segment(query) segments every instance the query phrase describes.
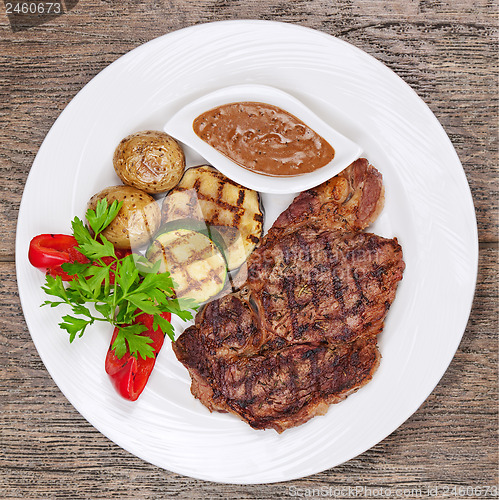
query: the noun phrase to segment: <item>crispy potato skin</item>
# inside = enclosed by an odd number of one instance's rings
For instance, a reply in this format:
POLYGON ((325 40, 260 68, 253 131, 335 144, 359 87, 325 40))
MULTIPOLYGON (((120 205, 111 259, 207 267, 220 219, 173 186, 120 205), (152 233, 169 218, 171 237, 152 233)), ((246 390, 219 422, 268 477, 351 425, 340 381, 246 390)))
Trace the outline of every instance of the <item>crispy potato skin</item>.
POLYGON ((141 246, 150 241, 159 227, 161 222, 161 212, 158 205, 152 196, 136 188, 128 186, 119 185, 105 188, 90 199, 87 208, 90 209, 95 209, 98 201, 106 198, 109 204, 115 200, 123 202, 123 205, 116 217, 111 223, 102 233, 116 248, 125 249, 132 249, 141 246))
POLYGON ((125 137, 119 144, 115 151, 113 158, 114 169, 124 184, 140 189, 151 194, 161 193, 170 190, 179 182, 183 174, 185 166, 185 157, 182 149, 175 139, 163 132, 157 131, 142 131, 125 137))

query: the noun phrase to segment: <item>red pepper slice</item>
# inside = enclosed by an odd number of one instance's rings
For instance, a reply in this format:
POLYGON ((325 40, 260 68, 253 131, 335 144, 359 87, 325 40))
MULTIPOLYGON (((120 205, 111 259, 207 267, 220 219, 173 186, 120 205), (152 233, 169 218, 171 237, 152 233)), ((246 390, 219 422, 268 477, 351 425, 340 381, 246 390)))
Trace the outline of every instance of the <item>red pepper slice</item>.
MULTIPOLYGON (((144 389, 155 364, 157 354, 162 347, 164 340, 164 334, 159 327, 155 332, 153 329, 153 316, 148 314, 143 313, 135 318, 134 323, 143 323, 148 329, 139 335, 151 337, 154 351, 154 357, 144 359, 139 356, 136 358, 130 354, 128 350, 122 358, 118 358, 112 349, 112 346, 118 333, 118 328, 115 328, 105 362, 105 369, 113 385, 119 394, 124 398, 135 402, 144 389)), ((160 315, 169 322, 171 319, 171 314, 165 312, 160 315)))
MULTIPOLYGON (((64 263, 88 263, 90 260, 75 248, 79 244, 73 236, 61 234, 42 234, 33 238, 30 243, 28 254, 29 261, 35 267, 44 270, 53 277, 60 276, 63 281, 70 281, 74 276, 66 273, 61 266, 64 263)), ((129 250, 115 249, 116 257, 119 259, 123 258, 131 253, 129 250)), ((106 266, 115 260, 111 257, 103 257, 102 260, 106 266)), ((114 284, 114 273, 110 272, 110 283, 114 284)), ((112 271, 116 269, 116 263, 111 266, 112 271)))
MULTIPOLYGON (((69 275, 62 269, 61 265, 58 265, 47 268, 47 273, 54 277, 60 276, 63 281, 69 281, 75 277, 74 275, 69 275)), ((69 260, 66 262, 72 263, 76 262, 83 263, 88 263, 89 259, 86 257, 74 247, 68 249, 69 260)))
POLYGON ((33 238, 30 243, 28 254, 29 262, 35 267, 42 269, 47 269, 70 261, 69 249, 78 245, 76 239, 72 236, 61 234, 41 234, 33 238))

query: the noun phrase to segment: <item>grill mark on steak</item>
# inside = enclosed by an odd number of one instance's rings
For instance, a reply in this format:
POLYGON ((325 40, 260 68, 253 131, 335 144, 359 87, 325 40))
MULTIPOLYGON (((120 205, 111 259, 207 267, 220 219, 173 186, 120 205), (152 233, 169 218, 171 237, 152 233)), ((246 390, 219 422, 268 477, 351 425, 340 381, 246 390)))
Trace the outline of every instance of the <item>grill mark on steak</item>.
POLYGON ((342 173, 318 187, 300 194, 269 231, 247 262, 247 281, 239 291, 222 297, 208 304, 197 314, 194 325, 185 330, 173 345, 176 356, 188 369, 192 378, 191 393, 212 411, 229 412, 239 416, 255 429, 272 428, 280 432, 326 412, 330 404, 338 402, 367 383, 377 368, 380 358, 376 338, 383 328, 384 319, 393 299, 404 269, 401 247, 396 240, 360 232, 377 217, 383 204, 383 190, 380 174, 362 158, 355 162, 342 173))

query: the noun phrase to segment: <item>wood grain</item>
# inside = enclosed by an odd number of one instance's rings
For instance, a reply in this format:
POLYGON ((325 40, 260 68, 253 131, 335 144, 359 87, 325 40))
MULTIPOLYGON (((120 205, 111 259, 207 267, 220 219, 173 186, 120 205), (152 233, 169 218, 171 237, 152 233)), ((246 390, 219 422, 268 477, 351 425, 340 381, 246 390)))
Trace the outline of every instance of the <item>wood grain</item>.
POLYGON ((282 484, 247 486, 228 486, 191 479, 151 466, 116 446, 87 423, 69 403, 55 385, 37 354, 24 322, 20 319, 21 311, 15 292, 15 272, 12 263, 0 264, 3 278, 0 293, 7 300, 0 339, 0 376, 7 384, 0 389, 1 408, 0 425, 3 448, 0 471, 0 498, 153 498, 157 497, 204 498, 286 498, 289 487, 304 488, 363 486, 370 488, 420 488, 425 491, 437 485, 497 485, 498 444, 497 435, 497 315, 491 316, 490 311, 497 307, 496 295, 498 250, 489 246, 481 252, 477 290, 473 310, 461 344, 448 370, 436 389, 416 413, 388 438, 360 456, 334 469, 300 480, 282 484))
POLYGON ((0 389, 0 498, 288 498, 293 488, 349 487, 426 489, 440 485, 498 485, 497 302, 498 255, 497 242, 498 197, 497 152, 497 2, 493 0, 343 0, 297 0, 293 1, 191 0, 135 1, 83 0, 69 13, 30 30, 12 33, 0 5, 0 174, 2 178, 0 200, 0 267, 1 273, 0 372, 3 382, 0 389), (39 146, 58 115, 79 90, 103 68, 129 50, 159 35, 198 23, 241 18, 269 19, 290 22, 327 32, 361 48, 390 67, 414 89, 435 113, 452 141, 463 164, 475 202, 480 242, 480 268, 473 310, 460 347, 445 376, 421 408, 393 434, 366 453, 334 469, 297 481, 275 485, 232 486, 209 483, 180 476, 150 465, 120 449, 88 424, 58 390, 37 354, 22 317, 15 280, 14 247, 17 214, 25 181, 39 146))
POLYGON ((55 21, 30 30, 11 34, 7 24, 0 25, 0 67, 3 83, 0 93, 3 105, 1 114, 5 137, 0 146, 0 173, 7 182, 2 187, 0 222, 4 228, 5 242, 0 250, 0 258, 12 254, 18 203, 26 177, 40 144, 56 118, 75 94, 98 72, 125 52, 150 39, 175 29, 205 21, 252 17, 294 22, 338 36, 378 58, 410 84, 435 113, 450 137, 467 173, 475 203, 481 241, 497 241, 496 221, 498 216, 497 135, 497 92, 496 83, 497 26, 493 17, 493 2, 479 2, 477 8, 471 9, 466 1, 440 2, 399 2, 341 1, 330 7, 329 2, 256 2, 252 3, 190 0, 176 4, 160 2, 86 2, 55 21))

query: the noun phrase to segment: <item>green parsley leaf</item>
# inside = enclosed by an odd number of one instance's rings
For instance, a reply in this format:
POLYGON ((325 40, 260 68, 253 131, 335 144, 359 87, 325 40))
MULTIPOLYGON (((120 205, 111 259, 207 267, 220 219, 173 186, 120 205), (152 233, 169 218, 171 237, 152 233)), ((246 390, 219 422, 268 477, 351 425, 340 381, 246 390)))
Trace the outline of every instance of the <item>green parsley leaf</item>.
POLYGON ((75 304, 73 305, 72 306, 72 311, 73 313, 78 315, 87 316, 88 318, 92 318, 93 317, 89 309, 81 304, 75 304))
POLYGON ((144 359, 155 356, 154 349, 150 344, 152 344, 152 339, 147 336, 139 335, 148 329, 145 326, 140 324, 135 324, 122 327, 119 327, 117 336, 112 346, 118 358, 122 358, 126 354, 127 350, 136 358, 140 355, 144 359))
POLYGON ((111 318, 113 315, 113 313, 111 305, 107 303, 96 303, 94 306, 97 311, 105 318, 111 318))
POLYGON ((112 222, 120 210, 124 202, 119 202, 115 199, 108 207, 107 197, 97 202, 96 208, 95 210, 89 209, 86 214, 86 218, 96 237, 112 222))
POLYGON ((108 281, 109 279, 110 266, 91 266, 85 274, 87 278, 86 282, 91 292, 93 298, 95 299, 99 298, 102 290, 102 286, 107 278, 108 281))
POLYGON ((141 293, 134 293, 128 295, 128 301, 130 302, 147 314, 155 314, 158 310, 157 305, 153 304, 148 295, 141 293))
POLYGON ((87 243, 91 243, 93 239, 91 235, 82 220, 77 217, 75 217, 71 223, 73 231, 73 235, 77 241, 80 246, 87 243))
POLYGON ((100 237, 102 241, 91 240, 83 243, 79 243, 78 250, 89 259, 93 261, 105 257, 111 257, 116 258, 114 246, 102 235, 100 237))
POLYGON ((65 303, 67 299, 67 294, 60 276, 58 276, 55 278, 48 274, 46 276, 46 281, 45 286, 42 286, 42 290, 47 294, 61 298, 65 303))
POLYGON ((66 315, 61 318, 65 321, 58 323, 60 327, 65 330, 70 334, 70 342, 74 342, 73 341, 78 333, 80 338, 84 333, 86 327, 94 322, 93 318, 88 320, 74 317, 69 315, 66 315))
POLYGON ((172 324, 166 320, 166 319, 159 315, 154 315, 153 325, 153 329, 156 331, 158 327, 162 330, 164 334, 168 335, 171 340, 173 341, 175 340, 174 331, 172 324))
POLYGON ((65 272, 69 275, 75 275, 79 274, 83 275, 89 266, 89 264, 87 263, 72 262, 64 263, 61 266, 64 272, 65 272))
POLYGON ((123 295, 126 296, 131 287, 137 282, 139 277, 139 273, 135 265, 133 257, 130 255, 121 260, 121 261, 117 266, 115 274, 115 278, 122 291, 123 295))
POLYGON ((73 234, 78 243, 77 249, 90 261, 85 263, 75 262, 62 264, 62 269, 73 278, 65 284, 60 277, 46 276, 46 281, 42 289, 49 295, 59 300, 46 300, 42 305, 53 307, 63 304, 70 306, 72 313, 62 317, 60 327, 68 332, 70 342, 83 335, 87 327, 97 321, 105 321, 118 328, 118 333, 112 347, 119 358, 123 357, 127 351, 136 357, 140 356, 144 359, 155 356, 152 341, 147 335, 142 335, 146 328, 142 323, 135 324, 133 320, 142 312, 153 315, 153 326, 155 330, 159 328, 174 341, 174 330, 171 324, 159 315, 168 311, 185 320, 193 318, 190 309, 197 309, 195 301, 178 300, 174 298, 174 282, 168 273, 159 273, 160 262, 151 263, 143 257, 133 254, 118 259, 113 245, 101 234, 121 209, 122 204, 115 201, 110 206, 105 199, 97 203, 95 210, 88 210, 86 216, 89 228, 76 216, 72 222, 73 234))

